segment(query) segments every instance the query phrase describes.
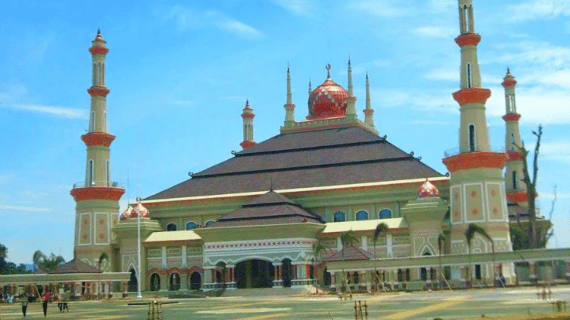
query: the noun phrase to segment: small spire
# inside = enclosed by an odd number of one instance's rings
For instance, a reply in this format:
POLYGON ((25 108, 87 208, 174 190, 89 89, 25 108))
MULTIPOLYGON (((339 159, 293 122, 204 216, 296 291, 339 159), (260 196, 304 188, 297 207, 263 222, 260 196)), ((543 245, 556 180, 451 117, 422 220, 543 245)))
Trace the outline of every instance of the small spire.
POLYGON ((327 79, 331 78, 330 77, 330 75, 331 65, 329 64, 326 65, 327 73, 327 79))
POLYGON ((291 104, 293 103, 292 100, 291 81, 290 74, 289 64, 288 62, 287 75, 287 104, 291 104))
POLYGON ((249 106, 249 101, 247 97, 246 100, 246 106, 249 106))
POLYGON ((309 77, 308 89, 309 95, 312 93, 312 89, 311 80, 309 77))
POLYGON ((98 28, 97 31, 97 36, 100 36, 101 35, 100 28, 98 28))
POLYGON ((367 71, 366 74, 366 109, 371 109, 370 93, 369 82, 369 77, 367 71))
POLYGON ((347 73, 348 75, 348 95, 349 97, 353 97, 354 96, 353 92, 352 75, 352 71, 350 57, 349 55, 348 65, 348 69, 347 73))
POLYGON ((371 106, 370 92, 369 79, 368 73, 366 71, 366 106, 364 111, 365 117, 365 123, 372 127, 374 127, 374 122, 373 115, 374 111, 371 106))

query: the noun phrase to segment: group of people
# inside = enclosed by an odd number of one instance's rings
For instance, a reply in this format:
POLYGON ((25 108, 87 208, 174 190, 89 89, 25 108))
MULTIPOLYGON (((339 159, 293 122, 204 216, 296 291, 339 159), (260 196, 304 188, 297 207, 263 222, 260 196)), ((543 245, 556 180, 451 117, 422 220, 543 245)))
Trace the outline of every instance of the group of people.
MULTIPOLYGON (((24 318, 26 317, 27 309, 29 303, 34 302, 36 299, 35 293, 30 295, 26 294, 26 298, 22 300, 21 304, 22 306, 22 311, 24 318)), ((48 304, 52 298, 52 295, 50 291, 46 291, 42 297, 42 307, 45 318, 47 316, 48 304)), ((58 305, 60 312, 69 311, 68 304, 62 300, 60 295, 56 294, 55 297, 58 301, 58 305)), ((13 302, 13 295, 12 297, 12 304, 13 302)))

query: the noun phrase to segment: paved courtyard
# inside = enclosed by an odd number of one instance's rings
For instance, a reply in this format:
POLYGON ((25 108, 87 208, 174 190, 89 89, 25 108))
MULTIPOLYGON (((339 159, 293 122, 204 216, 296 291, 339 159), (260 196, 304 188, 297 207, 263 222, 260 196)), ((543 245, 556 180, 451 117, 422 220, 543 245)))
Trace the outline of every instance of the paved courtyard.
MULTIPOLYGON (((355 296, 355 300, 366 301, 369 308, 369 319, 433 319, 437 317, 452 319, 499 315, 521 315, 547 313, 552 312, 551 301, 558 300, 570 301, 570 287, 565 286, 553 288, 550 302, 537 299, 536 289, 526 288, 470 290, 466 291, 387 294, 372 296, 355 296)), ((290 297, 278 296, 254 297, 236 297, 177 300, 177 303, 163 305, 163 316, 165 320, 178 319, 233 319, 250 320, 273 319, 354 319, 354 301, 343 301, 331 296, 290 297)), ((49 305, 47 318, 56 319, 147 319, 148 307, 128 305, 128 301, 115 301, 111 302, 90 301, 70 303, 70 313, 60 313, 55 302, 49 305)), ((21 308, 19 304, 10 305, 2 304, 0 308, 0 319, 22 319, 21 308)), ((34 303, 29 306, 27 319, 44 319, 40 303, 34 303)))

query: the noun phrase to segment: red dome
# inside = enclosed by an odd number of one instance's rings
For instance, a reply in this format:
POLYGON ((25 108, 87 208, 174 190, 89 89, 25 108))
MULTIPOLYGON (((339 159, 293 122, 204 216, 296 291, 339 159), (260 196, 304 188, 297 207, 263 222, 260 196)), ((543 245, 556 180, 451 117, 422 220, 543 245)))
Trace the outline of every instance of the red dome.
POLYGON ((420 187, 418 191, 418 198, 425 198, 440 197, 439 192, 437 188, 426 179, 426 180, 420 187))
POLYGON ((121 220, 125 220, 129 218, 131 218, 132 213, 133 209, 133 207, 129 205, 127 209, 121 214, 120 219, 121 220))
POLYGON ((340 117, 345 116, 347 104, 346 101, 348 94, 346 90, 336 83, 328 76, 325 82, 312 91, 309 97, 309 116, 306 116, 308 120, 333 117, 340 117))
POLYGON ((141 204, 137 204, 134 208, 130 206, 121 214, 120 219, 120 220, 124 220, 132 218, 137 218, 139 211, 141 215, 141 218, 150 218, 150 214, 148 210, 141 204))

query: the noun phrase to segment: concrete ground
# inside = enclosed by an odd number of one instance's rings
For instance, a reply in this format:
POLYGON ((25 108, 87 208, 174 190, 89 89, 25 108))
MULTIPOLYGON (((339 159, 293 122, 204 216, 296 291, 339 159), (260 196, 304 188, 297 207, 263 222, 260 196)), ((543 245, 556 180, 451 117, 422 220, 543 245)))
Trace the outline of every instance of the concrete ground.
MULTIPOLYGON (((552 313, 553 309, 551 302, 557 300, 570 301, 570 286, 559 286, 552 289, 551 299, 547 301, 537 299, 536 288, 518 288, 431 292, 382 294, 376 295, 354 295, 353 300, 342 301, 334 296, 298 296, 228 297, 197 299, 162 300, 176 303, 163 305, 163 315, 164 320, 181 319, 236 319, 247 320, 280 319, 286 320, 295 319, 355 319, 354 310, 354 301, 366 302, 368 309, 368 319, 433 319, 437 317, 444 319, 479 318, 483 315, 488 316, 515 316, 511 319, 530 319, 529 315, 552 313)), ((56 319, 148 319, 148 306, 127 305, 136 300, 115 300, 110 302, 102 301, 70 302, 70 313, 60 313, 55 302, 49 305, 47 318, 56 319)), ((10 305, 0 304, 0 319, 22 319, 21 306, 17 304, 10 305)), ((29 305, 27 319, 40 319, 44 318, 40 302, 29 305)), ((568 311, 562 319, 570 318, 568 311)), ((143 297, 148 300, 151 295, 143 297)), ((570 302, 567 309, 570 311, 570 302)))

